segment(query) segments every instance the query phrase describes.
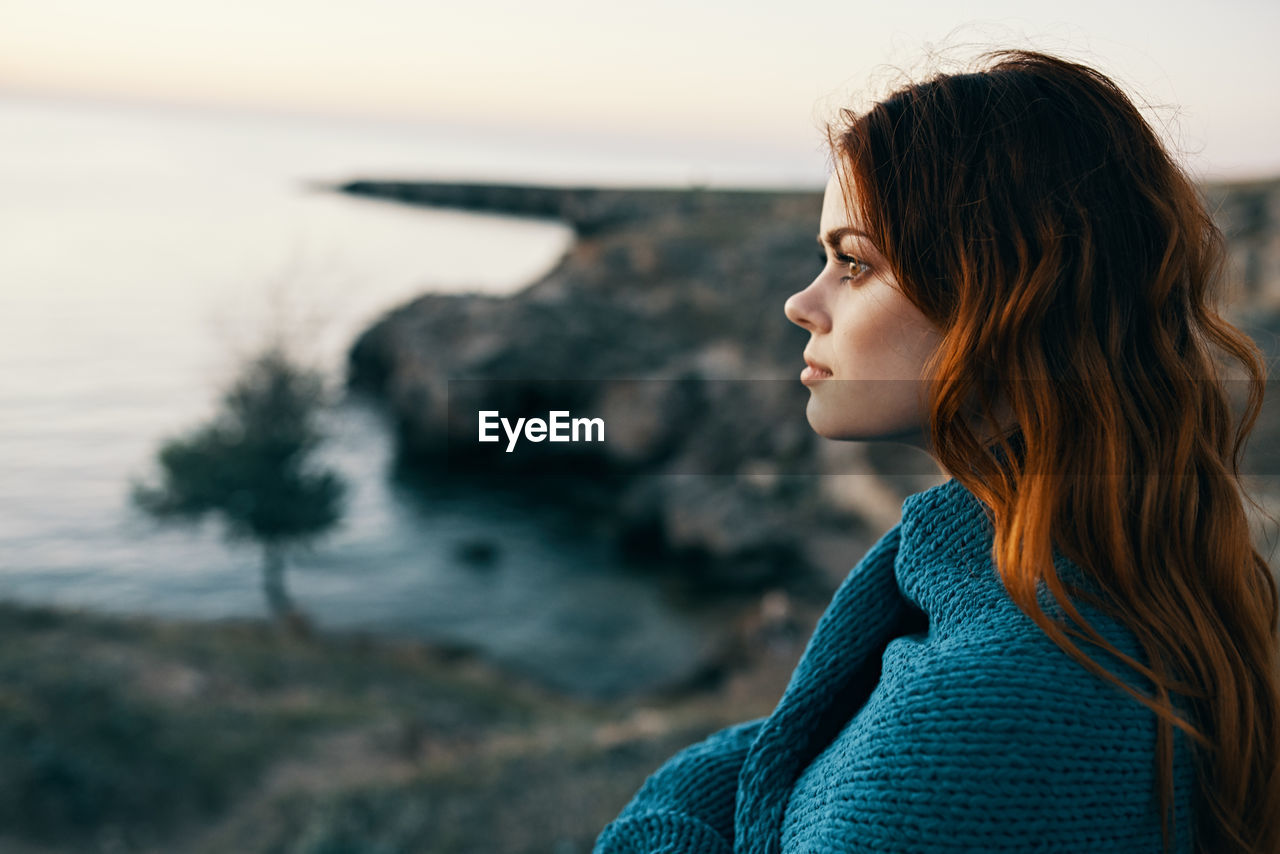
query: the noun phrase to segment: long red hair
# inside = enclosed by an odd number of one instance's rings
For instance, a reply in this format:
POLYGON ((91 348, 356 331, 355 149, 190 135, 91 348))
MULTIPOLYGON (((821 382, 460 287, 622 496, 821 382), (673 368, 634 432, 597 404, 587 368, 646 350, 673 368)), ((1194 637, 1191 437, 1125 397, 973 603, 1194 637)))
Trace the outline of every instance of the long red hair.
POLYGON ((1219 314, 1225 243, 1198 190, 1120 87, 1093 68, 1032 50, 997 50, 983 54, 981 71, 934 76, 902 87, 861 114, 844 108, 826 132, 848 198, 906 294, 945 334, 930 368, 930 435, 938 463, 991 509, 995 531, 994 560, 1011 597, 1066 653, 1158 714, 1157 773, 1166 849, 1173 796, 1173 726, 1186 732, 1197 749, 1197 849, 1211 854, 1280 852, 1280 602, 1273 572, 1252 542, 1240 473, 1241 450, 1262 405, 1267 367, 1255 342, 1219 314), (1122 653, 1089 626, 1071 602, 1078 595, 1106 609, 1133 632, 1146 654, 1146 664, 1122 653), (1126 684, 1083 652, 1068 636, 1101 646, 1151 681, 1153 696, 1126 684), (1218 352, 1244 367, 1249 399, 1236 430, 1218 352), (1054 547, 1084 570, 1111 601, 1096 600, 1060 579, 1051 560, 1054 547), (995 428, 998 399, 1006 400, 1015 422, 994 445, 979 441, 965 421, 974 415, 995 428), (1046 587, 1071 622, 1051 619, 1039 605, 1037 591, 1046 587))

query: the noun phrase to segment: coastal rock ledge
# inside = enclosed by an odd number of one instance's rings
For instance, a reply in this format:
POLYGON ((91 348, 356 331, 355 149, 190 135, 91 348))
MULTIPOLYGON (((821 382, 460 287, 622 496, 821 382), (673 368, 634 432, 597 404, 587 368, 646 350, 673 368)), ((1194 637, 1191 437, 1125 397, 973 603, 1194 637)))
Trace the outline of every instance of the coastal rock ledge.
MULTIPOLYGON (((821 209, 820 190, 622 189, 354 180, 337 190, 414 204, 558 219, 574 227, 578 239, 550 272, 512 296, 427 294, 392 310, 359 336, 349 354, 348 388, 383 402, 396 423, 401 464, 438 483, 488 484, 553 494, 609 528, 624 553, 658 556, 707 589, 753 591, 776 587, 819 596, 829 594, 875 538, 897 520, 903 498, 944 479, 927 455, 908 446, 830 441, 814 434, 804 415, 809 392, 798 380, 808 333, 783 317, 784 299, 811 281, 820 267, 815 232, 821 209), (477 453, 477 412, 484 408, 519 418, 565 408, 575 417, 602 417, 607 427, 604 443, 522 443, 517 454, 477 453)), ((1276 307, 1273 218, 1277 181, 1210 189, 1216 212, 1237 232, 1231 261, 1248 293, 1239 308, 1276 307)))

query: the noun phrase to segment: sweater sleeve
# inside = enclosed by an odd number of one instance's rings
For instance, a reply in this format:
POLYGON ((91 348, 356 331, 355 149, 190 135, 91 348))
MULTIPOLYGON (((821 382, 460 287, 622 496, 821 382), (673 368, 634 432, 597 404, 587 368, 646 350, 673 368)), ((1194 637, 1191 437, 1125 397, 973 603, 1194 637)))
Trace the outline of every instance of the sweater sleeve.
POLYGON ((725 728, 678 752, 651 774, 616 819, 605 827, 596 841, 592 854, 729 854, 733 848, 734 818, 739 773, 747 753, 766 718, 759 718, 725 728))

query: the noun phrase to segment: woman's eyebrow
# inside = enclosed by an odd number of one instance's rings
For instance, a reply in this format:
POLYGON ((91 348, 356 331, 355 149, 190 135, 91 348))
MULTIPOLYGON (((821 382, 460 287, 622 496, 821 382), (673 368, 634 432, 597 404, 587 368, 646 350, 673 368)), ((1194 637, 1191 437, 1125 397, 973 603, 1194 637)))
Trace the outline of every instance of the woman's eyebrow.
MULTIPOLYGON (((847 234, 854 234, 869 239, 869 237, 865 232, 849 226, 832 228, 825 234, 825 241, 833 249, 838 249, 838 241, 847 234)), ((818 236, 817 241, 820 246, 824 243, 824 236, 818 236)))

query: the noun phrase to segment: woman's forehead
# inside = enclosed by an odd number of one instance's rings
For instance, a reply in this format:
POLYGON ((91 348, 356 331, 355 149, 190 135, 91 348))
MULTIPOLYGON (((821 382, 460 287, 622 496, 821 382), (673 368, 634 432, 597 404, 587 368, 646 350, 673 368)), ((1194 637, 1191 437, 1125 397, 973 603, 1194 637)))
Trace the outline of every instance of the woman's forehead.
POLYGON ((842 186, 838 173, 832 173, 829 177, 826 184, 824 195, 824 201, 829 201, 840 195, 842 186))
POLYGON ((821 230, 824 232, 834 227, 850 224, 843 193, 843 187, 837 175, 833 174, 829 179, 824 194, 823 207, 821 217, 821 230))

